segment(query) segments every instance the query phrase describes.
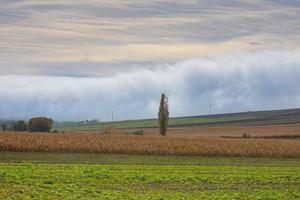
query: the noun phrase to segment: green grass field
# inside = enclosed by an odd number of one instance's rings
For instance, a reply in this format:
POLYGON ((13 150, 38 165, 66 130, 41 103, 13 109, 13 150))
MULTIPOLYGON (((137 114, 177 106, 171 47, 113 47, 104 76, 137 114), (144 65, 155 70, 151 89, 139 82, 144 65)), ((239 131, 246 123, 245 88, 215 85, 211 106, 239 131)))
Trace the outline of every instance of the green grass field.
POLYGON ((87 154, 32 153, 9 153, 1 152, 0 157, 0 198, 5 199, 300 199, 300 159, 274 159, 252 158, 240 158, 175 156, 115 155, 87 154))
MULTIPOLYGON (((288 110, 279 110, 267 111, 247 112, 241 113, 223 114, 207 116, 182 117, 174 118, 170 118, 169 126, 182 126, 220 124, 238 124, 242 123, 259 125, 257 124, 275 124, 296 122, 300 122, 300 109, 292 109, 288 110)), ((59 126, 54 128, 60 131, 98 131, 102 129, 104 125, 112 124, 117 128, 125 129, 132 128, 153 128, 158 126, 157 119, 144 119, 140 120, 135 120, 117 121, 113 123, 109 122, 90 124, 73 125, 59 126)))
MULTIPOLYGON (((157 127, 157 119, 145 119, 143 120, 135 120, 121 121, 110 123, 98 123, 94 124, 78 125, 69 126, 61 127, 57 128, 57 130, 62 131, 97 131, 101 130, 104 126, 108 125, 113 124, 114 127, 123 129, 134 128, 150 128, 157 127)), ((226 122, 233 121, 237 119, 238 118, 227 118, 223 117, 225 118, 171 118, 170 121, 170 126, 177 125, 183 125, 192 124, 205 123, 226 122)))

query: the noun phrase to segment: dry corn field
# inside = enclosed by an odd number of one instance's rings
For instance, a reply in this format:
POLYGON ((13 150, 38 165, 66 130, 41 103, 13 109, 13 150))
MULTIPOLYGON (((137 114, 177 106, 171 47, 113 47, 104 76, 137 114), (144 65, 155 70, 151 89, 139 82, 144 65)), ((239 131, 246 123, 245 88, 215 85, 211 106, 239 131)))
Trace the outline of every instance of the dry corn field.
POLYGON ((168 136, 164 137, 156 136, 138 136, 117 134, 115 135, 110 135, 91 133, 30 133, 2 132, 0 135, 0 151, 43 152, 81 152, 98 153, 131 154, 149 154, 172 155, 190 155, 213 156, 235 156, 258 157, 289 157, 300 158, 300 140, 284 140, 262 139, 237 139, 197 136, 192 137, 174 136, 168 136))

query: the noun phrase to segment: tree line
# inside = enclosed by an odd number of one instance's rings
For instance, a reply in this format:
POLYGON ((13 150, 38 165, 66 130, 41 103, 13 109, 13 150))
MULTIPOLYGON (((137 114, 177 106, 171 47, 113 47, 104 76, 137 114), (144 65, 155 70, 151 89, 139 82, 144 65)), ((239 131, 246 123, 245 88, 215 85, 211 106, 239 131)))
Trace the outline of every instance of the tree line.
POLYGON ((51 129, 53 125, 53 121, 51 118, 41 117, 36 117, 32 118, 27 122, 23 120, 13 121, 12 120, 4 121, 1 122, 0 130, 3 131, 15 131, 19 132, 23 131, 36 132, 50 132, 51 129))

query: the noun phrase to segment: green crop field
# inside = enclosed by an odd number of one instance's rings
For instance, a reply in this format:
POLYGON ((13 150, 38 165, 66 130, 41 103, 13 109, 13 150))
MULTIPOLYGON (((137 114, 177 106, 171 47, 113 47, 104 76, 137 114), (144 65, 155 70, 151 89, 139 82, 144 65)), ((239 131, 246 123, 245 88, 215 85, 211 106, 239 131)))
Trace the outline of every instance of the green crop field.
POLYGON ((5 199, 300 199, 300 159, 275 159, 253 158, 236 158, 176 156, 112 155, 90 154, 31 153, 0 153, 0 198, 5 199))
MULTIPOLYGON (((117 128, 125 129, 128 128, 147 128, 158 127, 157 123, 158 123, 156 119, 146 119, 144 120, 135 120, 121 121, 110 123, 97 123, 95 124, 77 125, 60 127, 56 128, 60 131, 92 131, 101 130, 103 126, 110 124, 112 124, 117 128)), ((227 122, 236 120, 237 118, 230 117, 226 118, 199 118, 192 118, 186 117, 188 118, 171 118, 169 124, 170 122, 170 126, 179 125, 195 124, 200 123, 208 123, 223 122, 227 122)))
MULTIPOLYGON (((300 122, 300 109, 291 109, 287 110, 282 110, 264 111, 250 112, 238 113, 200 116, 188 117, 184 117, 170 118, 169 124, 172 128, 172 126, 214 125, 231 124, 245 124, 256 125, 291 123, 300 122)), ((131 120, 111 122, 107 122, 91 124, 65 125, 59 125, 54 128, 60 131, 97 131, 101 130, 104 126, 112 123, 114 127, 123 129, 134 128, 150 128, 157 127, 158 125, 157 119, 143 119, 141 120, 131 120)))

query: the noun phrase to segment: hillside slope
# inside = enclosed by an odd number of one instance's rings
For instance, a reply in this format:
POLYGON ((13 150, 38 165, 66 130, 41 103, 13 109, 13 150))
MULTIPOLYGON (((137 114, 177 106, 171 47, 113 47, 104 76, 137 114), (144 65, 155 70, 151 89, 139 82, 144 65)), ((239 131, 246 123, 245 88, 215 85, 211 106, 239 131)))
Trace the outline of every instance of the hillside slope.
MULTIPOLYGON (((170 119, 170 127, 184 127, 195 126, 234 125, 246 125, 250 126, 261 125, 272 125, 281 124, 300 123, 300 109, 286 109, 284 110, 261 111, 234 113, 224 114, 210 115, 194 116, 178 117, 170 119)), ((157 119, 143 119, 141 120, 129 120, 113 122, 114 123, 108 122, 91 124, 79 125, 60 126, 56 127, 59 131, 93 131, 100 130, 104 126, 112 123, 115 127, 123 129, 136 128, 153 128, 157 127, 157 119)))

